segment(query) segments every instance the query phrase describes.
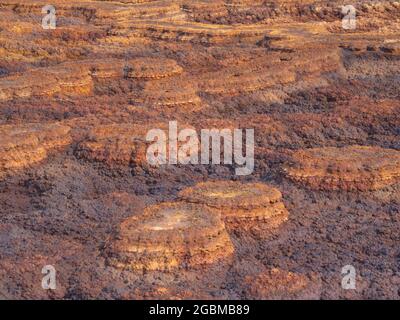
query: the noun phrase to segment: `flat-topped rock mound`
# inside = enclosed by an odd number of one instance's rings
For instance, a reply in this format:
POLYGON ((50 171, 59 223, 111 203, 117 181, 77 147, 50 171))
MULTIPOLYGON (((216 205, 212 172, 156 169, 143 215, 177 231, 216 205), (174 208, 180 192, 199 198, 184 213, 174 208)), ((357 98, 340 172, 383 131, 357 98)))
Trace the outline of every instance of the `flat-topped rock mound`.
MULTIPOLYGON (((159 58, 137 58, 128 60, 118 59, 104 59, 84 60, 73 62, 68 62, 46 68, 38 68, 29 70, 22 74, 11 75, 0 79, 0 100, 11 100, 15 98, 28 98, 32 96, 51 96, 55 94, 69 95, 77 97, 89 95, 93 93, 94 84, 92 79, 119 79, 128 78, 136 80, 155 80, 173 76, 182 73, 183 69, 173 59, 159 58)), ((183 93, 185 89, 181 89, 183 93)), ((167 96, 167 92, 163 95, 167 96)), ((179 91, 175 94, 178 95, 179 91)))
POLYGON ((294 153, 292 162, 284 167, 284 171, 287 177, 294 181, 314 189, 327 190, 358 190, 363 191, 370 190, 374 190, 385 187, 400 181, 400 152, 393 149, 386 149, 378 147, 360 146, 350 146, 341 148, 331 147, 300 150, 294 153))
POLYGON ((109 264, 118 268, 138 270, 169 270, 175 268, 188 268, 213 263, 231 256, 234 249, 219 213, 203 205, 176 202, 174 203, 164 203, 147 207, 142 215, 129 218, 121 224, 118 234, 114 240, 106 246, 105 253, 109 264))
POLYGON ((163 40, 183 41, 188 42, 213 44, 226 43, 232 43, 237 41, 255 43, 263 38, 267 31, 267 27, 263 25, 235 26, 229 25, 218 25, 185 21, 180 20, 176 21, 156 21, 146 20, 138 22, 134 22, 129 31, 140 37, 146 37, 154 39, 163 40))
MULTIPOLYGON (((147 156, 147 149, 155 140, 146 141, 146 137, 150 130, 159 129, 163 131, 167 136, 169 128, 169 122, 150 122, 143 124, 131 123, 109 124, 99 125, 89 130, 84 140, 79 143, 75 150, 75 155, 79 158, 94 162, 100 162, 112 167, 115 165, 126 166, 131 166, 147 167, 151 166, 148 161, 147 156)), ((179 128, 189 128, 193 129, 193 126, 183 123, 179 123, 179 128)), ((183 142, 178 142, 178 149, 185 143, 183 142)), ((169 152, 167 148, 166 153, 168 160, 169 152)))
POLYGON ((35 124, 13 125, 4 125, 0 126, 0 133, 1 137, 0 144, 0 177, 5 171, 20 169, 43 160, 47 158, 48 152, 53 149, 71 144, 71 139, 69 135, 70 127, 55 123, 53 124, 35 124))
POLYGON ((164 79, 157 81, 150 81, 145 84, 144 89, 134 96, 133 99, 135 103, 151 108, 154 108, 162 110, 166 110, 171 109, 176 110, 176 108, 194 111, 201 108, 201 100, 197 93, 196 85, 188 79, 181 78, 176 80, 164 79))
POLYGON ((124 165, 129 165, 129 164, 133 158, 133 154, 137 149, 137 144, 138 140, 143 141, 146 135, 146 128, 143 126, 135 124, 109 124, 95 127, 89 131, 87 139, 81 142, 74 153, 79 157, 90 161, 101 162, 111 165, 115 164, 124 165))
POLYGON ((200 203, 219 210, 223 218, 228 222, 244 222, 265 221, 272 227, 276 227, 288 219, 288 213, 282 201, 282 195, 279 190, 269 185, 258 183, 245 183, 230 181, 216 181, 214 182, 206 182, 200 183, 192 187, 182 190, 179 195, 182 200, 192 203, 200 203))
POLYGON ((300 274, 279 269, 275 268, 272 269, 254 276, 247 276, 244 281, 244 292, 247 299, 272 300, 303 300, 320 299, 320 290, 321 282, 318 276, 314 274, 306 275, 300 274))
POLYGON ((301 51, 295 50, 287 52, 282 52, 277 49, 272 50, 268 52, 268 58, 265 56, 249 58, 245 55, 238 55, 228 61, 224 61, 219 64, 223 67, 218 70, 209 72, 205 72, 197 75, 195 80, 198 84, 198 91, 210 94, 214 94, 230 96, 260 91, 273 88, 282 88, 282 86, 288 86, 300 81, 307 81, 311 78, 318 78, 323 77, 325 73, 340 70, 342 65, 340 49, 336 48, 325 47, 315 51, 311 48, 303 48, 301 51), (312 53, 313 59, 307 59, 312 53))
POLYGON ((66 63, 57 66, 46 68, 39 68, 30 70, 21 75, 14 75, 0 79, 0 100, 11 100, 17 98, 28 98, 32 96, 51 96, 55 94, 61 94, 77 96, 87 95, 93 92, 93 83, 87 68, 81 68, 78 64, 66 63))
POLYGON ((175 60, 163 58, 164 59, 156 58, 138 58, 130 60, 128 65, 126 69, 126 76, 130 78, 145 79, 159 79, 172 76, 183 72, 182 66, 179 66, 175 60))
POLYGON ((218 94, 233 95, 241 93, 252 92, 272 87, 276 85, 280 85, 295 81, 295 73, 284 65, 277 64, 276 66, 261 64, 257 65, 248 63, 237 67, 231 67, 215 72, 206 73, 200 76, 199 83, 199 90, 211 94, 218 94))
POLYGON ((121 79, 126 76, 126 70, 130 62, 119 59, 103 59, 105 60, 84 61, 80 63, 86 66, 89 66, 91 75, 94 79, 98 80, 105 79, 121 79))
POLYGON ((179 74, 183 72, 182 67, 178 65, 176 61, 172 59, 162 58, 153 58, 148 57, 144 58, 137 58, 125 60, 121 59, 109 59, 80 62, 81 66, 85 64, 90 66, 92 75, 97 78, 122 78, 122 77, 142 80, 159 79, 179 74))

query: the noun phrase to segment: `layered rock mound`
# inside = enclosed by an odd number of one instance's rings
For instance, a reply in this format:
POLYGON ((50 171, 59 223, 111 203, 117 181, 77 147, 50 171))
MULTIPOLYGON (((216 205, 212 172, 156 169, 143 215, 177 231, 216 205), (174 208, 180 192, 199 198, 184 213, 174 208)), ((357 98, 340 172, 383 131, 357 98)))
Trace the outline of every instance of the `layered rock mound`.
POLYGON ((188 42, 210 44, 231 43, 238 42, 255 43, 262 39, 267 30, 266 26, 262 25, 241 26, 221 25, 206 24, 187 21, 152 21, 142 21, 132 25, 133 30, 128 30, 131 32, 140 37, 147 37, 152 39, 182 41, 188 42))
POLYGON ((157 81, 149 81, 144 85, 144 89, 134 96, 133 101, 142 106, 154 108, 161 110, 167 110, 171 108, 175 111, 177 107, 181 110, 188 107, 190 111, 197 110, 201 107, 201 100, 197 93, 197 88, 190 79, 185 79, 165 79, 157 81))
POLYGON ((105 247, 105 252, 108 263, 112 266, 119 268, 137 270, 169 270, 175 268, 189 268, 213 263, 227 258, 232 255, 234 249, 219 213, 203 205, 177 202, 173 203, 164 203, 147 207, 142 215, 129 218, 122 223, 117 237, 105 247))
POLYGON ((93 89, 93 83, 88 70, 80 68, 79 65, 75 65, 68 63, 53 67, 33 69, 21 75, 13 75, 0 80, 0 100, 11 100, 17 98, 28 98, 32 96, 51 96, 55 94, 61 94, 77 96, 91 94, 93 89))
POLYGON ((288 219, 288 213, 282 201, 282 195, 279 190, 269 185, 258 183, 243 183, 231 181, 218 181, 212 182, 199 183, 193 187, 182 190, 179 195, 182 200, 192 203, 199 203, 218 210, 227 223, 235 223, 240 222, 241 226, 248 222, 253 222, 258 221, 263 222, 267 222, 268 226, 272 228, 276 227, 288 219))
POLYGON ((320 287, 321 283, 319 278, 315 274, 307 275, 299 274, 275 268, 272 269, 254 276, 247 276, 244 281, 244 292, 247 299, 276 300, 303 300, 320 299, 320 287))
POLYGON ((149 58, 137 58, 137 59, 130 61, 126 71, 127 77, 131 78, 144 79, 159 79, 179 74, 183 72, 182 67, 178 65, 176 61, 171 59, 149 58))
POLYGON ((133 154, 136 149, 136 142, 141 139, 145 139, 145 131, 142 126, 131 124, 111 124, 109 125, 97 126, 90 131, 86 140, 80 143, 77 148, 75 154, 80 158, 92 161, 101 162, 111 165, 117 164, 120 165, 129 165, 133 157, 133 154))
POLYGON ((284 171, 287 177, 300 184, 319 190, 343 190, 352 191, 356 190, 363 191, 380 189, 400 181, 400 152, 392 149, 384 149, 379 147, 359 146, 349 146, 341 148, 331 147, 300 150, 294 153, 292 162, 284 167, 284 171))
MULTIPOLYGON (((169 130, 169 122, 149 122, 145 124, 127 123, 98 125, 94 128, 90 129, 85 139, 79 143, 75 151, 75 155, 79 158, 91 161, 104 163, 111 167, 115 165, 126 166, 132 165, 133 166, 145 167, 149 166, 147 158, 147 150, 152 141, 146 141, 147 134, 153 129, 159 129, 165 132, 169 130)), ((184 123, 179 123, 179 128, 194 128, 184 123)), ((178 142, 178 150, 184 142, 178 142)), ((169 151, 166 150, 167 160, 169 157, 169 151)))
MULTIPOLYGON (((52 96, 56 94, 76 97, 81 96, 91 95, 95 86, 93 80, 116 79, 127 78, 137 80, 155 80, 173 76, 182 73, 183 69, 173 59, 143 58, 137 58, 128 60, 118 59, 103 59, 85 60, 71 63, 69 62, 46 68, 37 68, 26 71, 24 74, 16 74, 0 79, 0 101, 6 101, 18 98, 28 98, 34 96, 52 96)), ((158 88, 155 88, 153 94, 157 92, 158 88)), ((176 87, 173 84, 171 88, 176 87)))
POLYGON ((114 299, 305 298, 319 297, 311 276, 270 269, 272 265, 296 272, 313 269, 323 280, 321 298, 398 298, 398 236, 400 216, 393 213, 400 203, 398 151, 371 147, 325 148, 329 146, 374 145, 399 150, 400 0, 317 1, 313 0, 39 0, 0 0, 0 298, 114 299), (225 134, 236 129, 255 129, 255 169, 248 177, 235 177, 232 165, 183 164, 190 154, 194 160, 206 143, 183 136, 193 126, 200 141, 203 129, 225 130, 211 148, 221 141, 220 156, 224 157, 225 134), (349 264, 348 255, 355 261, 365 261, 358 271, 366 276, 366 287, 344 292, 331 267, 349 264), (42 266, 49 263, 57 268, 57 291, 49 292, 40 288, 42 266), (57 29, 42 29, 43 5, 56 7, 57 29), (356 29, 346 29, 343 23, 351 16, 341 12, 346 4, 356 8, 356 29), (290 222, 280 192, 268 185, 221 180, 272 181, 282 192, 293 218, 290 222), (175 165, 175 129, 168 124, 174 120, 178 125, 178 161, 175 165), (148 206, 173 197, 180 190, 179 203, 148 206), (307 188, 321 190, 316 197, 306 195, 307 188), (172 270, 143 275, 142 270, 172 270), (95 243, 106 243, 99 256, 95 243), (378 192, 358 192, 392 185, 378 192), (235 245, 234 259, 226 261, 233 251, 231 240, 235 245), (191 187, 197 181, 215 181, 191 187), (287 178, 280 178, 283 164, 287 178))
POLYGON ((315 46, 319 45, 314 43, 308 48, 303 48, 302 52, 286 52, 283 54, 279 49, 275 49, 268 52, 268 60, 264 57, 260 58, 253 58, 247 61, 236 61, 218 71, 207 72, 198 76, 198 85, 199 91, 211 94, 226 95, 228 96, 254 92, 290 84, 300 80, 309 79, 313 77, 321 77, 321 74, 337 70, 341 65, 340 51, 336 48, 325 47, 315 51, 315 46), (304 58, 312 54, 314 59, 311 61, 304 58))
POLYGON ((14 125, 4 125, 0 126, 0 136, 2 137, 0 141, 0 176, 6 172, 23 168, 43 160, 47 157, 50 150, 67 145, 71 143, 71 139, 69 135, 70 127, 55 123, 53 124, 36 124, 14 125))
POLYGON ((85 65, 90 67, 92 76, 93 76, 99 79, 108 78, 121 78, 123 77, 142 80, 159 79, 179 74, 183 72, 182 67, 178 65, 175 60, 163 58, 139 58, 123 60, 124 59, 109 59, 89 61, 83 61, 81 64, 83 68, 85 65))

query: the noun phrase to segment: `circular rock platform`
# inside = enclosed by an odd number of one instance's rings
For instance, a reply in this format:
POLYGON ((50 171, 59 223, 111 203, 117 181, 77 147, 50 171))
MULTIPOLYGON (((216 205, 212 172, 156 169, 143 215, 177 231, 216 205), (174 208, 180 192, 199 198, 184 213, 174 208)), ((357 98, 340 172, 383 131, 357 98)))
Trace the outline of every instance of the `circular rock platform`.
POLYGON ((105 249, 109 264, 118 268, 138 270, 169 270, 173 268, 186 268, 213 263, 230 256, 234 249, 219 213, 203 205, 176 202, 174 203, 164 203, 147 207, 142 215, 129 218, 122 223, 117 237, 105 249))
POLYGON ((284 167, 284 171, 287 177, 294 181, 307 186, 313 189, 326 190, 343 190, 352 191, 356 190, 363 191, 379 189, 400 181, 400 152, 392 149, 386 149, 378 147, 360 146, 349 146, 341 148, 332 147, 301 150, 294 153, 292 162, 284 167))
POLYGON ((288 213, 282 201, 282 196, 279 190, 269 185, 258 183, 245 183, 230 181, 216 181, 210 182, 200 183, 193 187, 185 189, 179 193, 182 200, 193 203, 200 203, 219 210, 224 219, 228 222, 242 222, 263 221, 267 222, 272 227, 276 227, 288 219, 288 213))

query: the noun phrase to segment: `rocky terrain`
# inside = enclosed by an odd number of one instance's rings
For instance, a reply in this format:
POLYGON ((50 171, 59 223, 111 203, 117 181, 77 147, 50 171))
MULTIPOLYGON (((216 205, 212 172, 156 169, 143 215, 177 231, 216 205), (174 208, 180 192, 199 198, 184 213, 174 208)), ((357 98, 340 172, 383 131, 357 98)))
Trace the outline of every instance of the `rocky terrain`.
POLYGON ((9 299, 400 299, 400 1, 394 0, 315 1, 245 0, 85 0, 0 0, 0 298, 9 299), (234 164, 181 164, 151 165, 146 157, 149 144, 145 136, 154 128, 167 133, 173 120, 182 129, 255 129, 254 170, 250 175, 236 176, 234 164), (42 289, 42 268, 50 264, 56 269, 57 289, 42 289), (356 269, 356 289, 343 290, 341 269, 348 264, 356 269), (356 10, 356 29, 342 28, 342 6, 353 5, 356 10), (42 28, 42 19, 49 13, 41 9, 50 3, 56 10, 56 28, 42 28))

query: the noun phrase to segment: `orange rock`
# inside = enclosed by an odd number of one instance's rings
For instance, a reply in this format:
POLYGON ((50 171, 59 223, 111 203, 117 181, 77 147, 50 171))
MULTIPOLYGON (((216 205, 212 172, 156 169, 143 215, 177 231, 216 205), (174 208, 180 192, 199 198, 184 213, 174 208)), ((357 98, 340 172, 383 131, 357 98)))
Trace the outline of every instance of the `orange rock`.
POLYGON ((159 79, 173 76, 182 73, 183 69, 173 59, 157 58, 136 58, 134 59, 125 60, 119 59, 110 59, 80 62, 80 64, 85 64, 91 66, 92 75, 97 78, 121 78, 125 77, 129 78, 146 80, 153 79, 159 79))
MULTIPOLYGON (((105 125, 99 125, 89 131, 86 139, 80 143, 75 151, 76 156, 90 161, 102 162, 110 166, 118 165, 127 166, 131 165, 136 166, 145 167, 149 166, 146 156, 148 146, 153 142, 146 142, 146 137, 149 130, 156 129, 162 129, 168 138, 169 122, 150 122, 146 124, 125 123, 105 125)), ((178 129, 185 128, 193 128, 193 127, 180 122, 178 129)), ((184 143, 178 142, 178 148, 184 143)), ((167 160, 170 154, 167 149, 167 160)))
POLYGON ((314 189, 329 190, 345 190, 349 191, 358 190, 362 191, 380 189, 400 181, 400 152, 392 149, 384 149, 379 147, 357 146, 348 146, 350 147, 337 148, 333 147, 309 149, 297 151, 293 156, 292 162, 284 166, 284 172, 289 179, 314 189))
POLYGON ((122 223, 115 239, 106 246, 105 253, 109 265, 119 268, 138 270, 169 270, 175 268, 188 268, 213 263, 227 258, 233 254, 233 247, 219 214, 215 211, 202 205, 179 202, 165 203, 148 207, 144 211, 143 215, 131 217, 122 223))
POLYGON ((147 79, 159 79, 179 74, 183 72, 183 69, 175 61, 171 59, 149 58, 138 58, 129 61, 126 73, 128 78, 147 79))
POLYGON ((137 103, 151 108, 155 108, 165 110, 170 108, 174 110, 177 108, 181 109, 189 106, 191 111, 200 109, 201 105, 201 100, 197 93, 196 85, 184 78, 177 79, 168 79, 148 82, 144 85, 144 89, 133 99, 137 103))
POLYGON ((50 96, 55 94, 74 95, 87 95, 91 93, 93 89, 92 79, 89 74, 89 70, 73 64, 68 63, 53 67, 33 69, 22 75, 13 75, 0 80, 0 100, 11 100, 15 98, 28 98, 32 96, 50 96))
POLYGON ((216 209, 221 212, 222 217, 229 223, 248 222, 263 221, 267 223, 270 228, 275 228, 288 219, 288 213, 282 201, 282 196, 279 190, 269 185, 258 183, 244 183, 229 181, 217 181, 211 182, 200 183, 192 187, 182 190, 179 195, 182 200, 192 203, 200 203, 216 209))
POLYGON ((183 21, 145 21, 135 22, 132 26, 136 36, 147 37, 154 39, 165 40, 186 41, 198 43, 230 43, 240 41, 254 43, 261 39, 266 32, 267 28, 263 25, 247 26, 215 25, 183 21))
POLYGON ((88 139, 80 143, 76 151, 76 155, 80 158, 88 159, 92 161, 103 162, 109 165, 117 164, 124 165, 129 165, 132 159, 133 152, 136 150, 135 145, 135 141, 145 138, 145 133, 142 126, 131 124, 112 124, 110 125, 98 126, 91 130, 89 133, 88 139))
POLYGON ((10 170, 20 169, 41 161, 47 158, 48 152, 53 149, 65 146, 71 143, 71 139, 69 135, 70 127, 62 125, 58 123, 52 124, 28 124, 16 126, 14 125, 6 125, 0 126, 0 134, 2 138, 0 141, 0 175, 10 170))

